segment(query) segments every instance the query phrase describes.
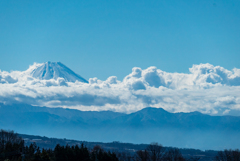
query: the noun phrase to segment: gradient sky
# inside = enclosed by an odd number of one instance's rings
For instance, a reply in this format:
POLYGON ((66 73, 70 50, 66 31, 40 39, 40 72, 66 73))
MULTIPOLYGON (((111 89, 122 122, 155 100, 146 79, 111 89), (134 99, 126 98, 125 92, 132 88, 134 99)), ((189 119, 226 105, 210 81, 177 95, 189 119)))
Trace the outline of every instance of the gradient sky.
POLYGON ((160 69, 169 72, 182 72, 186 73, 193 64, 208 63, 222 66, 227 69, 240 68, 240 0, 164 0, 148 1, 150 0, 127 1, 123 0, 117 1, 99 1, 85 0, 68 1, 62 0, 50 1, 46 0, 36 1, 14 1, 10 0, 6 1, 1 0, 0 3, 0 69, 5 71, 18 70, 25 70, 34 62, 59 61, 61 62, 86 79, 94 77, 105 80, 108 76, 115 75, 120 80, 125 76, 130 73, 132 68, 136 66, 144 69, 150 66, 155 66, 160 69))

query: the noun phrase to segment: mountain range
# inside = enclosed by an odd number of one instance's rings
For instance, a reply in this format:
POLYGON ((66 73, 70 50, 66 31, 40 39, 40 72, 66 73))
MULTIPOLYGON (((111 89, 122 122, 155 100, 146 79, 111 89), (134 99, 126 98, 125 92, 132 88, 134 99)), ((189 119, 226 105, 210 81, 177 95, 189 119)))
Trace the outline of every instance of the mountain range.
MULTIPOLYGON (((170 113, 161 108, 148 107, 138 111, 129 114, 110 111, 83 111, 71 109, 42 107, 38 106, 35 102, 47 101, 59 102, 60 106, 67 102, 58 98, 56 100, 55 96, 59 96, 59 93, 53 93, 57 89, 65 90, 68 85, 73 83, 66 84, 65 82, 83 82, 79 85, 87 85, 88 81, 61 63, 59 62, 48 62, 40 64, 35 63, 27 70, 22 72, 13 72, 13 77, 7 76, 4 71, 1 79, 2 85, 5 89, 4 97, 0 98, 0 129, 13 130, 19 133, 71 139, 90 141, 108 142, 117 141, 133 143, 145 143, 158 142, 166 146, 171 146, 183 148, 196 148, 204 150, 209 149, 220 150, 228 148, 240 148, 239 133, 240 135, 240 117, 236 116, 213 116, 200 113, 201 112, 179 113, 170 113), (21 86, 17 95, 9 96, 11 101, 6 101, 5 95, 9 95, 8 91, 14 91, 17 85, 9 85, 13 82, 18 80, 14 76, 17 73, 27 76, 22 83, 16 84, 21 86), (49 88, 48 84, 59 87, 58 88, 49 88), (37 95, 36 90, 37 86, 41 95, 37 95), (46 96, 48 92, 52 93, 52 97, 46 96), (30 89, 30 91, 25 97, 24 93, 30 89), (61 79, 63 83, 66 87, 61 87, 61 79), (34 80, 29 83, 24 81, 34 80), (28 86, 28 84, 33 84, 33 86, 28 86), (33 98, 28 96, 33 94, 33 98), (59 81, 59 85, 55 83, 59 81), (45 93, 41 92, 45 89, 45 93), (52 89, 52 91, 47 90, 52 89)), ((70 100, 71 105, 81 105, 87 102, 87 108, 91 106, 90 102, 94 100, 87 97, 83 97, 87 90, 82 93, 77 97, 73 99, 81 88, 78 88, 71 93, 63 96, 70 100)), ((101 103, 103 97, 100 94, 97 106, 101 107, 105 102, 101 103)), ((89 88, 98 92, 99 86, 93 86, 93 88, 89 88)), ((110 85, 104 84, 108 90, 110 85)), ((118 98, 115 102, 119 103, 118 98)))
POLYGON ((97 141, 106 142, 117 141, 135 143, 145 143, 158 142, 166 146, 172 146, 184 148, 213 149, 218 150, 228 148, 239 148, 240 142, 238 138, 240 131, 240 117, 232 116, 212 116, 203 114, 198 112, 182 113, 170 113, 160 108, 156 108, 148 107, 136 112, 129 114, 107 111, 82 111, 70 109, 56 108, 41 107, 24 104, 14 104, 10 105, 0 104, 0 128, 5 129, 10 129, 20 133, 39 135, 51 137, 65 138, 89 141, 97 141))

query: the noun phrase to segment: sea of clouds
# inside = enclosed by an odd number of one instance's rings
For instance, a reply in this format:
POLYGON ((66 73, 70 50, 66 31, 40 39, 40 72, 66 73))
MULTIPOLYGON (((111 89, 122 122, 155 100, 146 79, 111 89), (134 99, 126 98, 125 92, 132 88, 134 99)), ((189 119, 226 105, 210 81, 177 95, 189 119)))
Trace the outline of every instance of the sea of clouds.
POLYGON ((133 68, 131 73, 125 77, 122 81, 118 80, 116 76, 112 76, 103 81, 96 78, 90 78, 89 83, 75 82, 67 82, 62 78, 46 80, 42 80, 32 77, 28 71, 40 65, 36 63, 26 71, 16 71, 8 72, 0 70, 0 102, 7 104, 16 103, 25 103, 40 106, 69 108, 83 110, 109 110, 129 113, 134 112, 146 107, 160 107, 171 112, 187 112, 198 111, 204 113, 215 115, 230 114, 240 114, 240 69, 235 68, 230 71, 222 67, 209 64, 204 64, 194 65, 189 69, 189 73, 170 73, 160 70, 153 66, 146 69, 142 69, 137 67, 133 68))

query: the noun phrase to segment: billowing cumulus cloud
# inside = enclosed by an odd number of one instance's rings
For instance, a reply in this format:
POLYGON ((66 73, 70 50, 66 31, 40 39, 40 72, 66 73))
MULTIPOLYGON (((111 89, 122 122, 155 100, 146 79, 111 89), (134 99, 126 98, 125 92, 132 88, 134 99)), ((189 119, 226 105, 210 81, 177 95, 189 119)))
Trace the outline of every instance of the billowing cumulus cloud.
MULTIPOLYGON (((22 72, 16 71, 9 73, 4 71, 0 71, 0 102, 7 103, 18 103, 18 102, 41 106, 71 108, 83 110, 109 110, 123 112, 133 112, 149 106, 154 107, 161 107, 171 112, 182 112, 199 111, 204 113, 221 115, 222 114, 231 114, 231 111, 240 111, 240 69, 235 68, 231 71, 219 66, 214 66, 210 64, 193 65, 189 70, 189 73, 169 73, 153 67, 145 69, 134 67, 131 73, 125 77, 122 81, 118 80, 114 75, 105 80, 100 80, 96 78, 90 78, 88 83, 83 83, 78 81, 74 82, 69 82, 62 78, 50 79, 46 80, 33 77, 26 71, 22 72)), ((38 66, 38 64, 34 64, 31 68, 38 66)))

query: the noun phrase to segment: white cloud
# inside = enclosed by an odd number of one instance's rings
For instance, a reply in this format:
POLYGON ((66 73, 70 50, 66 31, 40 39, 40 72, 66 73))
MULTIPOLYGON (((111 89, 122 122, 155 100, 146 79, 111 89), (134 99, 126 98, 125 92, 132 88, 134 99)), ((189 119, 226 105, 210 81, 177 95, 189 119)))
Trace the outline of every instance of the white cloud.
MULTIPOLYGON (((83 110, 110 110, 124 112, 133 112, 149 106, 154 107, 161 107, 172 112, 183 112, 198 111, 210 114, 226 114, 231 113, 231 110, 240 110, 240 69, 235 68, 231 71, 219 66, 214 66, 210 64, 194 65, 189 69, 190 73, 168 73, 154 67, 150 67, 143 70, 137 67, 133 68, 131 73, 125 77, 122 81, 117 80, 117 77, 113 76, 104 81, 94 78, 89 78, 89 84, 76 81, 75 83, 71 82, 67 82, 62 78, 45 80, 41 80, 31 77, 27 71, 22 72, 16 71, 9 73, 4 71, 0 71, 0 102, 11 103, 21 102, 41 106, 71 108, 83 110)), ((29 68, 37 67, 37 63, 29 68)))
POLYGON ((11 77, 9 73, 4 71, 2 72, 0 69, 0 83, 4 84, 5 83, 15 83, 19 80, 12 78, 14 77, 11 77))

